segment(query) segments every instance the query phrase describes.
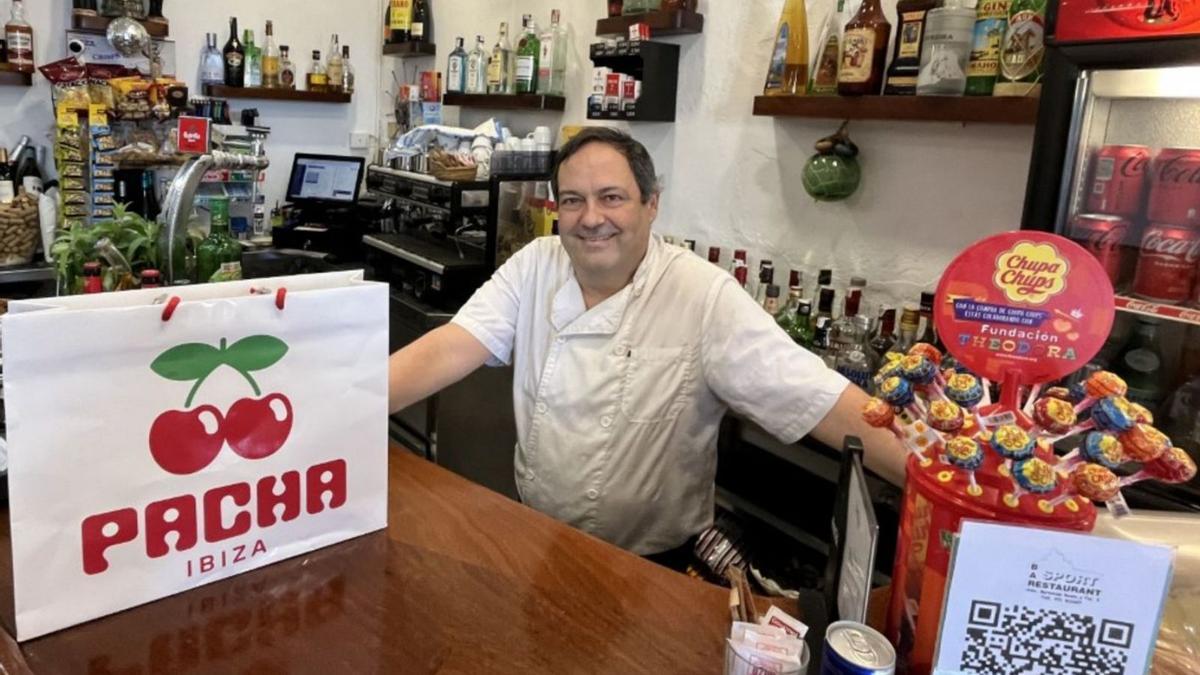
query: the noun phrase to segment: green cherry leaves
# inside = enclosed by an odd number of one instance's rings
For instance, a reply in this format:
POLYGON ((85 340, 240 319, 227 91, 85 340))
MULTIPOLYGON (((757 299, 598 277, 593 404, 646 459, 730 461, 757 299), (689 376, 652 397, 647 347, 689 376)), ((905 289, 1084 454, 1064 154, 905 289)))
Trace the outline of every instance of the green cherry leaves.
POLYGON ((151 369, 162 378, 176 381, 195 382, 184 406, 190 408, 193 399, 201 384, 221 366, 229 366, 242 375, 248 382, 257 396, 262 393, 250 373, 268 368, 278 362, 288 352, 288 346, 280 339, 265 335, 258 335, 244 338, 227 347, 227 339, 221 338, 218 348, 202 343, 187 343, 170 348, 158 356, 151 365, 151 369))

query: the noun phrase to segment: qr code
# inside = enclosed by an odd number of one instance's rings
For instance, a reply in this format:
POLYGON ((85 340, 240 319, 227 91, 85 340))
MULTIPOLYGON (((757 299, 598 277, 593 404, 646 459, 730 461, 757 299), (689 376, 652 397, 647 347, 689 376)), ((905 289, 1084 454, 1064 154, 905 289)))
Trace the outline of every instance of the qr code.
POLYGON ((1059 675, 1124 675, 1134 628, 1130 623, 1050 610, 1036 610, 1021 606, 1003 606, 998 603, 976 600, 972 603, 966 631, 965 648, 960 659, 960 666, 964 671, 992 675, 1052 674, 1059 675))

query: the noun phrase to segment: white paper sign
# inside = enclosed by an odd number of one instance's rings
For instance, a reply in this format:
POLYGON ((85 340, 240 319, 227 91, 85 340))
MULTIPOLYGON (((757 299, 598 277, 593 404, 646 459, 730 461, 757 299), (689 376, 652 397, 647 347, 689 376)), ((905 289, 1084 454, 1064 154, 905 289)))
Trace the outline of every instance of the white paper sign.
POLYGON ((387 526, 387 285, 363 282, 359 271, 11 303, 3 324, 11 522, 17 638, 24 640, 262 566, 387 526), (183 299, 164 320, 165 306, 154 301, 170 293, 183 299), (252 296, 252 288, 273 291, 252 296))
POLYGON ((1147 673, 1174 561, 1174 549, 1052 530, 965 521, 956 544, 935 663, 935 674, 986 674, 1011 672, 1113 675, 1147 673))

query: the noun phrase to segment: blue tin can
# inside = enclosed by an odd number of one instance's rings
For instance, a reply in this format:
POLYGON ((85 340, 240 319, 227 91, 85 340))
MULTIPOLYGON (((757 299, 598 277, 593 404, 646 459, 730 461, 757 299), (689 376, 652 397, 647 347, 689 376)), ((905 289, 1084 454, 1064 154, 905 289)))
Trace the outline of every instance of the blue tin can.
POLYGON ((821 675, 893 675, 895 671, 896 656, 894 648, 881 633, 865 625, 850 621, 838 621, 828 627, 823 645, 821 675))

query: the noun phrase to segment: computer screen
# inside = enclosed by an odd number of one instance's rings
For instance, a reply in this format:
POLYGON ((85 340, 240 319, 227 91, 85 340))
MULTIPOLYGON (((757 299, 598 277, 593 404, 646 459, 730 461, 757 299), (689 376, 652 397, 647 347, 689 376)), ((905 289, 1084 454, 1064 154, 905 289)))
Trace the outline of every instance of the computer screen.
POLYGON ((286 199, 291 202, 309 201, 351 204, 357 201, 359 189, 362 182, 365 160, 359 157, 297 154, 294 160, 286 199))

